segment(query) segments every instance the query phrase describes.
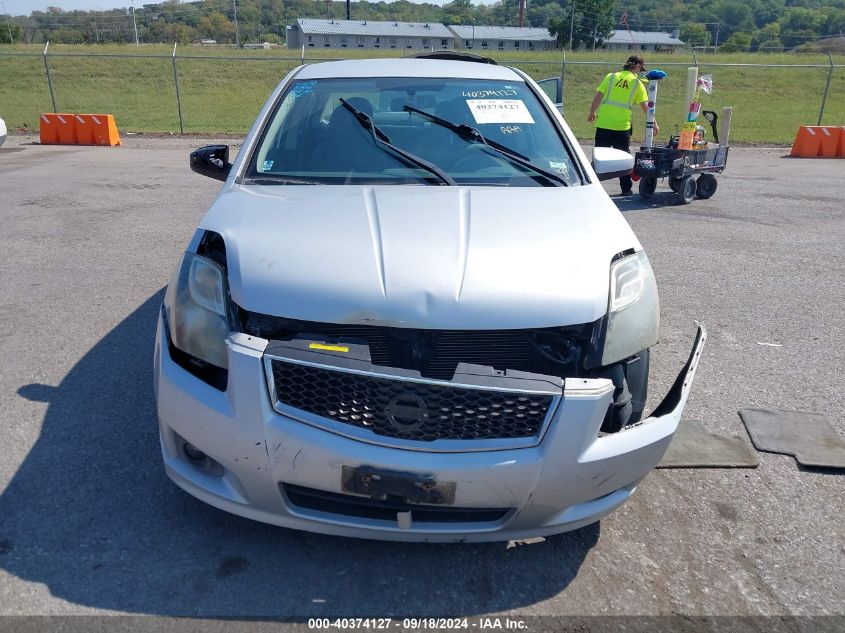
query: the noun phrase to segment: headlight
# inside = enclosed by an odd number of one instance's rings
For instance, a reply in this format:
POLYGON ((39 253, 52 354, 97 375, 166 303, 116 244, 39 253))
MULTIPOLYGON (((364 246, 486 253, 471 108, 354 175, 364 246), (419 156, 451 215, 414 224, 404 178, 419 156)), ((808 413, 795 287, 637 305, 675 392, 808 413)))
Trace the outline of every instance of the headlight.
POLYGON ((656 344, 659 325, 659 303, 656 284, 650 263, 645 253, 641 251, 612 263, 610 271, 610 291, 607 327, 601 365, 605 366, 622 360, 656 344))
POLYGON ((616 262, 611 267, 611 276, 609 312, 617 312, 623 310, 640 299, 644 290, 644 276, 642 263, 638 255, 627 257, 616 262))
POLYGON ((209 259, 187 252, 176 277, 168 287, 165 303, 172 343, 179 350, 221 368, 227 369, 227 350, 225 341, 231 328, 228 304, 228 292, 225 273, 221 267, 209 259))

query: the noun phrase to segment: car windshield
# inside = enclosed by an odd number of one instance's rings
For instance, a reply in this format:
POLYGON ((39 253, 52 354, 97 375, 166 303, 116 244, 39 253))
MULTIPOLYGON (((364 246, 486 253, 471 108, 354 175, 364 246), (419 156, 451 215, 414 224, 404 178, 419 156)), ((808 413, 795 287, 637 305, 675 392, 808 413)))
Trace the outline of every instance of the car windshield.
POLYGON ((526 186, 561 186, 580 183, 574 161, 541 103, 524 82, 433 78, 344 78, 294 81, 281 98, 264 129, 245 176, 248 182, 267 184, 384 184, 526 186))

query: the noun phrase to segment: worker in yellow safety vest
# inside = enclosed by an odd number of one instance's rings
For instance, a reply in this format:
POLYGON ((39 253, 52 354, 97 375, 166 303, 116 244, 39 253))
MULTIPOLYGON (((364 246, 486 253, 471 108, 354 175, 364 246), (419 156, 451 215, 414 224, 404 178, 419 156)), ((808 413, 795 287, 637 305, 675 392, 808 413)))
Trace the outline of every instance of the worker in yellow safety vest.
MULTIPOLYGON (((639 104, 644 113, 648 112, 648 95, 645 87, 637 75, 645 71, 643 58, 638 55, 633 55, 628 58, 621 71, 607 74, 598 87, 587 118, 588 122, 595 122, 596 127, 595 138, 595 147, 610 147, 629 152, 631 133, 632 106, 639 104)), ((622 195, 632 195, 632 180, 630 175, 620 177, 622 195)), ((653 134, 658 135, 659 128, 655 120, 653 134)))

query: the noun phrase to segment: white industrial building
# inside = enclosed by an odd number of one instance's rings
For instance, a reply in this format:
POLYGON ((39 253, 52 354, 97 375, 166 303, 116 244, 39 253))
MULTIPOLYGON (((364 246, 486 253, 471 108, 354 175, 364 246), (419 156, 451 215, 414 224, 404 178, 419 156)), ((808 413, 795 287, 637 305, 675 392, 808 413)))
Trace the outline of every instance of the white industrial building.
POLYGON ((679 48, 684 46, 684 42, 678 39, 679 30, 670 34, 663 32, 648 32, 621 30, 615 30, 609 39, 604 40, 604 49, 612 51, 650 51, 673 52, 679 48))
POLYGON ((557 48, 556 38, 545 28, 465 25, 449 25, 448 29, 454 34, 455 42, 455 48, 468 49, 477 51, 493 50, 524 51, 535 51, 552 50, 557 48))
POLYGON ((442 23, 417 23, 386 21, 366 21, 319 19, 298 19, 294 24, 286 28, 286 40, 288 48, 336 48, 450 50, 454 48, 454 35, 442 23))

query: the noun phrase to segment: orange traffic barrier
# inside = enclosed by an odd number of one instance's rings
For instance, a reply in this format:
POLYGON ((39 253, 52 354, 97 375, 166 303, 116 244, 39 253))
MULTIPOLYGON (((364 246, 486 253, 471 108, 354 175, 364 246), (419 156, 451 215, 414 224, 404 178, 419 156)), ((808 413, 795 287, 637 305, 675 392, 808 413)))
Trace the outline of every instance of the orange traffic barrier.
POLYGON ((791 157, 808 157, 812 158, 819 157, 830 157, 843 156, 843 137, 845 137, 845 128, 832 126, 800 126, 790 153, 791 157))
POLYGON ((76 137, 75 122, 72 114, 56 114, 48 113, 41 115, 40 134, 40 139, 42 144, 76 144, 76 137))
POLYGON ((840 128, 839 140, 838 140, 836 156, 838 157, 845 158, 845 125, 840 128))
POLYGON ((78 143, 111 146, 120 145, 121 143, 118 131, 113 115, 107 114, 81 114, 75 116, 79 133, 78 143))
POLYGON ((85 115, 73 115, 76 122, 77 136, 77 143, 83 145, 95 145, 94 132, 93 126, 87 124, 85 115))
POLYGON ((58 126, 53 124, 53 120, 50 114, 41 114, 40 127, 39 125, 40 139, 41 144, 51 144, 58 143, 58 126))
POLYGON ((819 151, 820 139, 814 126, 801 126, 798 131, 790 153, 791 157, 816 157, 819 151))
POLYGON ((45 113, 41 115, 40 132, 41 144, 67 144, 100 145, 112 146, 121 144, 119 135, 113 115, 97 114, 59 114, 45 113))
POLYGON ((819 156, 829 158, 837 156, 837 148, 841 134, 841 128, 835 127, 828 127, 822 126, 819 131, 820 141, 819 156))

